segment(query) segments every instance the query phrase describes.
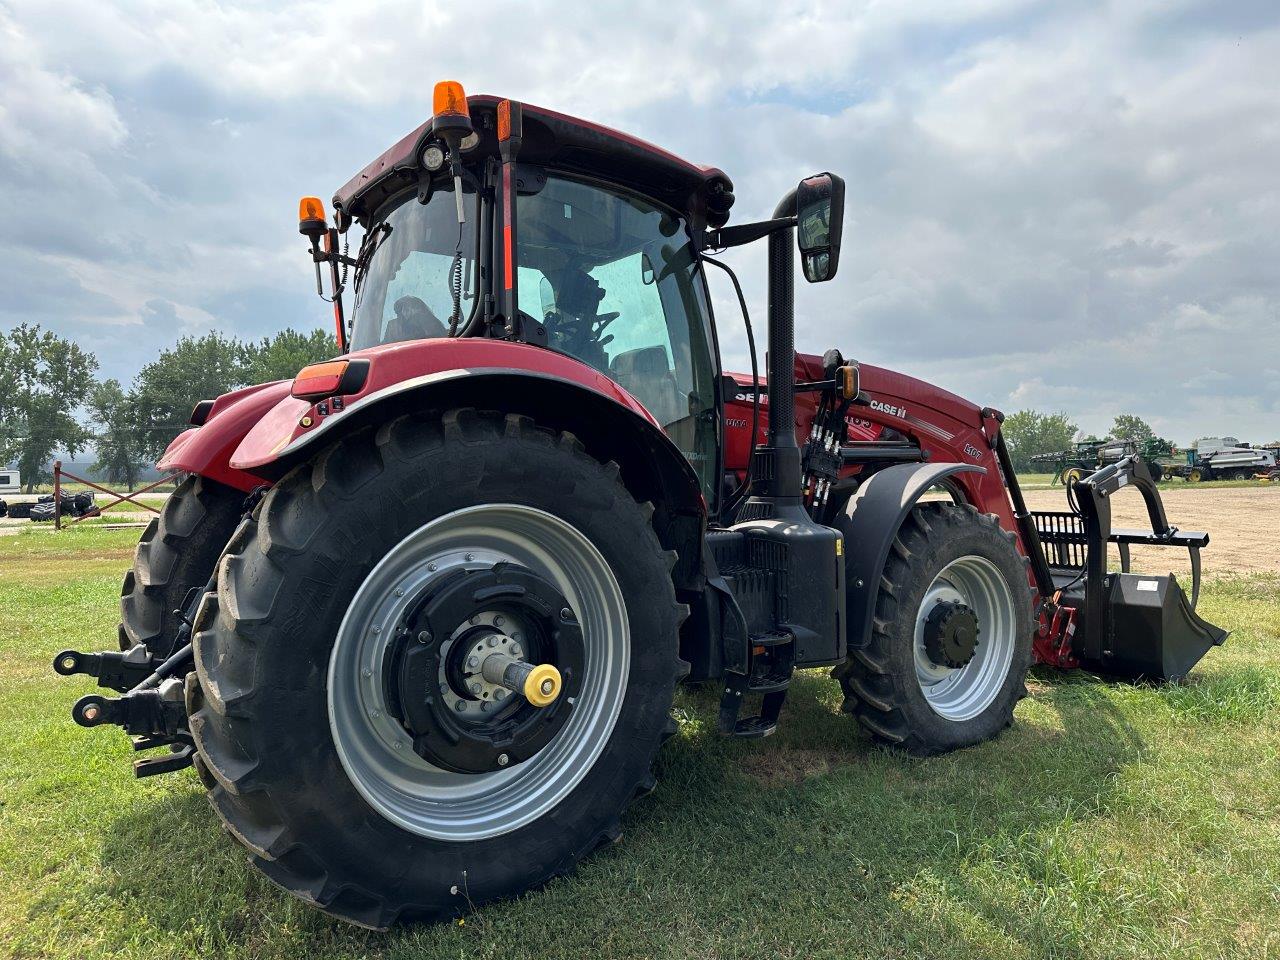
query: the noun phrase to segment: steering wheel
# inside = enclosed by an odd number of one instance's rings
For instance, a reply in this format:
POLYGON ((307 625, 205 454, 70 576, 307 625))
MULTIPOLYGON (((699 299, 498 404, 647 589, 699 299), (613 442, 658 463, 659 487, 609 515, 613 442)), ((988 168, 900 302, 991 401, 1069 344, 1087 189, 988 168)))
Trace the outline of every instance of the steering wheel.
POLYGON ((552 346, 603 370, 607 359, 603 348, 615 339, 612 335, 602 335, 605 328, 621 315, 617 312, 588 316, 578 316, 564 311, 554 310, 546 314, 544 321, 552 346))
POLYGON ((444 324, 420 298, 411 295, 398 298, 393 305, 394 315, 387 327, 385 342, 398 342, 408 340, 442 338, 447 336, 448 332, 444 324))

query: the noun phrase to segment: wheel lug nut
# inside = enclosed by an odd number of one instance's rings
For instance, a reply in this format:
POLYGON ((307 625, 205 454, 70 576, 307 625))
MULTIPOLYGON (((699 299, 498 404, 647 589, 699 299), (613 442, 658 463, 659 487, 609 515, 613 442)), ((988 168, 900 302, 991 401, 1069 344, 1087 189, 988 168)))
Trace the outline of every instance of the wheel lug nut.
POLYGON ((458 712, 464 712, 466 708, 466 704, 460 700, 455 704, 455 710, 458 712))
POLYGON ((467 663, 468 668, 473 669, 473 670, 479 667, 479 662, 478 657, 473 655, 468 658, 467 663))
POLYGON ((494 626, 501 626, 504 622, 504 618, 501 614, 494 617, 494 626))
POLYGON ((509 758, 507 754, 503 753, 498 756, 497 761, 498 765, 504 767, 509 764, 509 758))
POLYGON ((467 562, 470 562, 474 560, 474 553, 468 553, 464 555, 467 562))
POLYGON ((367 667, 362 669, 362 675, 366 678, 372 677, 372 670, 367 667))
POLYGON ((417 635, 418 642, 425 645, 431 643, 432 639, 432 633, 428 630, 422 630, 417 635))
POLYGON ((571 610, 567 607, 560 610, 560 615, 561 619, 565 621, 569 621, 573 619, 573 614, 571 610))
POLYGON ((429 563, 427 568, 429 572, 436 572, 438 569, 438 564, 434 562, 429 563))
POLYGON ((491 648, 497 646, 498 641, 495 636, 490 636, 487 641, 487 645, 491 648))

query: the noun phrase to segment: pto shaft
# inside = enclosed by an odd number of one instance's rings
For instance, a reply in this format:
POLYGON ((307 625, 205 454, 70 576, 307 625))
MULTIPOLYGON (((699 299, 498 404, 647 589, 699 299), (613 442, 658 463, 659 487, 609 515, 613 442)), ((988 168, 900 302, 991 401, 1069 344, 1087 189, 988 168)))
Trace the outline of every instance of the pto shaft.
POLYGON ((549 706, 558 696, 562 687, 561 674, 553 664, 535 665, 496 651, 485 658, 481 667, 481 674, 488 682, 500 685, 524 696, 529 703, 537 707, 549 706))

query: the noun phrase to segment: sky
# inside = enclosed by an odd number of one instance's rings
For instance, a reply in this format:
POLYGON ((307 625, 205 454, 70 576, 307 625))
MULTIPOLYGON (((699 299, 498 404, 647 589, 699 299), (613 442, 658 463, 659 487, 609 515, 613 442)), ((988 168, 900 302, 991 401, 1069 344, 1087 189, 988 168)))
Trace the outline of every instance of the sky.
MULTIPOLYGON (((299 195, 329 196, 350 176, 429 115, 432 85, 441 79, 594 119, 725 170, 735 182, 734 223, 764 217, 803 175, 831 169, 848 183, 840 273, 830 283, 797 287, 798 347, 818 354, 835 345, 847 356, 921 376, 986 406, 1068 412, 1085 432, 1105 433, 1115 412, 1137 413, 1175 442, 1224 433, 1261 443, 1280 437, 1280 10, 1275 0, 1127 0, 1123 2, 972 0, 702 4, 500 2, 426 3, 0 1, 0 332, 22 321, 40 323, 96 352, 105 375, 126 381, 179 336, 216 330, 247 338, 330 325, 295 221, 299 195)), ((737 302, 718 274, 711 279, 726 367, 746 368, 737 302)), ((764 246, 733 252, 758 329, 764 327, 764 246)))

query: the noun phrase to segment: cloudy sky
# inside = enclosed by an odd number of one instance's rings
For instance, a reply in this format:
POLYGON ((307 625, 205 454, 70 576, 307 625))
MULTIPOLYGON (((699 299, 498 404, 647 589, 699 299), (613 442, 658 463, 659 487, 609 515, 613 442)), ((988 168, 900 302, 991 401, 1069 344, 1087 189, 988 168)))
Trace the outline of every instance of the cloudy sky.
MULTIPOLYGON (((837 280, 797 291, 801 345, 903 369, 992 406, 1069 411, 1086 430, 1105 431, 1115 411, 1136 412, 1176 441, 1224 431, 1260 442, 1280 437, 1280 5, 1273 0, 1130 0, 1118 3, 998 0, 826 3, 650 4, 491 3, 247 3, 0 0, 0 270, 0 331, 22 320, 40 322, 95 349, 107 374, 126 380, 178 335, 218 329, 246 337, 329 323, 295 227, 298 195, 328 196, 356 170, 427 116, 434 80, 459 79, 469 91, 506 95, 606 122, 729 172, 737 188, 736 220, 764 216, 802 174, 830 168, 849 183, 844 247, 837 280)), ((715 288, 727 362, 740 366, 743 347, 729 289, 715 288)), ((759 324, 763 324, 763 248, 735 255, 759 324)))

